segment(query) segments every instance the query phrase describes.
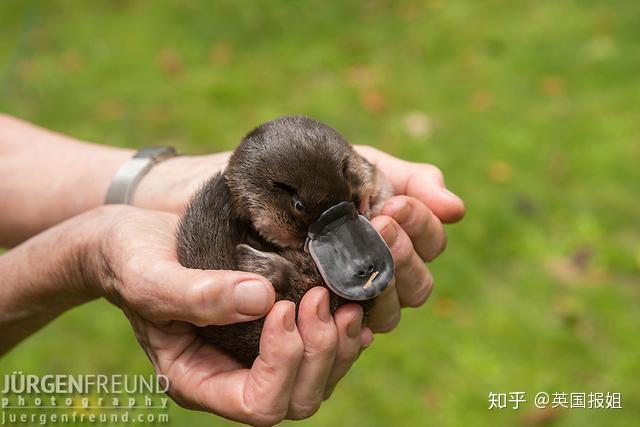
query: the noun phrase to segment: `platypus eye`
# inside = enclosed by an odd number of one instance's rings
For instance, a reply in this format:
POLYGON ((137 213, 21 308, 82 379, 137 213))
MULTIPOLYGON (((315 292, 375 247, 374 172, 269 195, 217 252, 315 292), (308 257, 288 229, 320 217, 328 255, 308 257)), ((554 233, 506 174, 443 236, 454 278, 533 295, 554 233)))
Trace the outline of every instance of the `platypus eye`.
POLYGON ((303 211, 305 207, 303 202, 295 197, 293 199, 294 208, 298 211, 303 211))

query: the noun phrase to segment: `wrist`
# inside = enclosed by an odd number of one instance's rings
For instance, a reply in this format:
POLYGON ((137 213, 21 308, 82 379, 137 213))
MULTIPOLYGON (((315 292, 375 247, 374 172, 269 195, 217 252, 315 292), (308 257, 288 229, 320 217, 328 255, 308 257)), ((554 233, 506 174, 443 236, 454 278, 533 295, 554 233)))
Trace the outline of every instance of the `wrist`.
POLYGON ((211 155, 187 156, 181 156, 168 159, 154 166, 140 181, 133 197, 132 205, 137 207, 174 213, 181 212, 192 196, 204 183, 208 179, 225 168, 231 153, 225 152, 211 155))
POLYGON ((134 208, 124 205, 105 205, 97 208, 83 214, 78 217, 79 224, 75 232, 83 237, 75 244, 75 257, 72 261, 71 265, 74 272, 74 280, 69 283, 73 291, 90 299, 102 297, 114 302, 116 277, 113 263, 117 256, 112 247, 113 233, 118 221, 123 220, 134 208))

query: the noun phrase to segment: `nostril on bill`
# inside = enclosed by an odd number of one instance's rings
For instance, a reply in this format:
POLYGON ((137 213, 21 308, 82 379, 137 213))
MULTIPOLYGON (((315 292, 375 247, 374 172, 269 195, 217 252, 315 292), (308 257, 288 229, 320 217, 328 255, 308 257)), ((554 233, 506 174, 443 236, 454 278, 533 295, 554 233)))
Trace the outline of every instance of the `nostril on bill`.
POLYGON ((369 264, 367 267, 366 273, 371 274, 374 270, 374 266, 373 264, 369 264))

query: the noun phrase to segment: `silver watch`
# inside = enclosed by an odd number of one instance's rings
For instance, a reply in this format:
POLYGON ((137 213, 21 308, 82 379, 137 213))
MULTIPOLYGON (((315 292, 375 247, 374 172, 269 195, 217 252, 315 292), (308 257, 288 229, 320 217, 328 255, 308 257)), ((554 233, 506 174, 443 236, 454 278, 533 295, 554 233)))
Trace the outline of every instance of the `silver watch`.
POLYGON ((130 204, 137 186, 142 177, 155 165, 160 162, 178 155, 175 148, 166 146, 164 147, 149 147, 141 149, 115 173, 105 198, 105 204, 130 204))

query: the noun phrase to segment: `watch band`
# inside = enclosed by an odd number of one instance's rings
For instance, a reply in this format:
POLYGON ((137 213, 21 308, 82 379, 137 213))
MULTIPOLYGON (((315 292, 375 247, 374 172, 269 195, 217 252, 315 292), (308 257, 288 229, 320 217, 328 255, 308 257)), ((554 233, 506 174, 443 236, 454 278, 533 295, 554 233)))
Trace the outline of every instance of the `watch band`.
POLYGON ((115 173, 105 198, 105 204, 130 204, 134 193, 137 186, 142 177, 155 165, 160 162, 178 155, 175 148, 166 146, 164 147, 149 147, 141 149, 115 173))

